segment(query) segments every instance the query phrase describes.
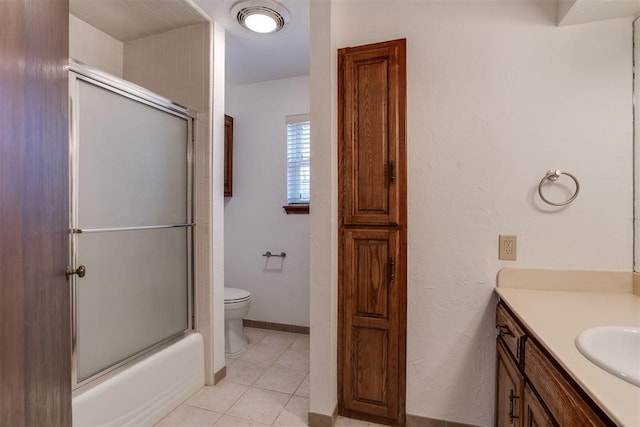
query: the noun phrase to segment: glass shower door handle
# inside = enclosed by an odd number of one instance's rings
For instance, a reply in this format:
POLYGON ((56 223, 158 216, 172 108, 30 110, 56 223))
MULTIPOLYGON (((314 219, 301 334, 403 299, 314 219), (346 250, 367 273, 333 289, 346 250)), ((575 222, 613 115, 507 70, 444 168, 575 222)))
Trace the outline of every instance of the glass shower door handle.
POLYGON ((74 270, 70 267, 72 266, 67 265, 66 274, 68 279, 69 278, 74 274, 81 278, 85 277, 86 271, 86 267, 83 265, 78 266, 78 268, 74 270))

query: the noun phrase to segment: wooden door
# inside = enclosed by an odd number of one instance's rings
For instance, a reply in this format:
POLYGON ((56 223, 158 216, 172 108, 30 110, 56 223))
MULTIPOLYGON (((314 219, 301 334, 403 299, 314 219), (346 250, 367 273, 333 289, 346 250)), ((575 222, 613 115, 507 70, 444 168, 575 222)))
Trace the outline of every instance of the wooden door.
POLYGON ((550 427, 554 426, 552 418, 542 403, 535 394, 530 387, 529 384, 525 384, 524 393, 524 399, 523 403, 524 409, 523 427, 550 427))
POLYGON ((497 339, 497 362, 496 373, 497 377, 496 386, 496 404, 495 425, 498 427, 518 427, 522 426, 522 397, 524 386, 524 377, 519 371, 515 362, 509 354, 501 338, 497 339))
POLYGON ((0 4, 2 23, 0 38, 0 57, 3 61, 0 76, 0 363, 0 426, 71 426, 71 386, 70 295, 65 273, 68 255, 68 72, 68 0, 2 0, 0 4))
POLYGON ((338 389, 339 411, 342 415, 386 424, 403 425, 405 421, 406 323, 406 231, 405 84, 405 39, 339 50, 340 73, 339 78, 339 211, 339 291, 338 389))
POLYGON ((349 184, 342 187, 342 213, 345 225, 367 224, 400 225, 403 200, 403 178, 406 173, 404 156, 406 93, 405 39, 339 50, 339 65, 341 72, 339 82, 339 114, 343 121, 339 128, 341 143, 339 157, 341 174, 349 184))

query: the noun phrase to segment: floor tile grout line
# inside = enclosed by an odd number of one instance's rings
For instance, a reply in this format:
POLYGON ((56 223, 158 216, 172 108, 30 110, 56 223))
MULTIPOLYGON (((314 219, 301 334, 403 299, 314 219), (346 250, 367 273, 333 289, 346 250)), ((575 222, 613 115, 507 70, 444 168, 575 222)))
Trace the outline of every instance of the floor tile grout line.
POLYGON ((275 418, 273 422, 269 425, 274 426, 275 422, 277 421, 279 417, 285 409, 288 404, 293 396, 294 395, 289 395, 289 398, 283 407, 275 418))
POLYGON ((294 396, 299 386, 296 389, 293 393, 290 393, 278 390, 269 389, 267 388, 254 385, 251 386, 251 388, 255 388, 260 390, 269 391, 275 392, 283 394, 286 394, 290 396, 294 396))
MULTIPOLYGON (((293 397, 295 393, 306 378, 306 376, 302 379, 301 383, 297 386, 293 393, 287 393, 279 391, 262 388, 254 385, 258 381, 268 372, 270 368, 277 364, 277 362, 293 345, 293 343, 298 339, 296 338, 287 346, 283 352, 279 354, 277 358, 270 364, 269 364, 264 373, 257 379, 253 383, 249 388, 275 392, 284 394, 288 395, 288 399, 282 408, 278 413, 274 419, 270 426, 274 426, 274 425, 293 397)), ((268 336, 273 333, 269 332, 262 337, 259 341, 257 341, 254 345, 264 340, 268 336)), ((229 410, 232 408, 230 406, 229 410)))
MULTIPOLYGON (((292 368, 282 365, 277 365, 280 358, 291 349, 295 342, 305 338, 304 334, 291 333, 276 331, 269 331, 263 335, 260 339, 250 345, 244 350, 238 353, 239 356, 250 348, 261 342, 269 335, 281 335, 289 336, 293 335, 294 337, 272 363, 266 364, 259 362, 242 360, 238 357, 228 358, 231 362, 226 366, 230 366, 234 363, 239 360, 249 363, 254 363, 259 365, 266 366, 265 371, 250 385, 243 384, 226 380, 229 382, 246 388, 230 405, 224 412, 221 412, 187 403, 193 395, 189 397, 177 407, 157 423, 159 423, 171 415, 179 406, 185 406, 214 413, 220 416, 212 426, 219 425, 220 420, 226 416, 250 422, 256 422, 253 420, 239 417, 229 414, 229 411, 237 404, 240 399, 248 393, 250 389, 279 393, 288 396, 286 402, 270 425, 273 426, 294 397, 309 400, 309 397, 301 396, 297 396, 296 394, 302 384, 309 375, 308 369, 303 370, 292 368), (276 365, 279 367, 300 372, 306 372, 305 376, 292 393, 290 393, 259 387, 254 385, 268 370, 276 365)), ((272 345, 265 343, 268 347, 273 347, 272 345)), ((214 385, 208 387, 216 387, 214 385)))
MULTIPOLYGON (((233 407, 240 399, 243 396, 251 389, 253 388, 257 388, 258 387, 253 387, 253 385, 252 385, 247 387, 247 388, 234 402, 227 410, 225 413, 225 415, 233 416, 228 413, 233 407)), ((262 336, 262 337, 252 345, 247 347, 247 349, 243 351, 243 352, 247 350, 251 347, 257 345, 258 343, 263 341, 270 333, 268 333, 262 336)), ((253 384, 261 378, 266 372, 275 362, 275 361, 268 365, 268 366, 264 373, 257 379, 253 382, 253 384)), ((273 425, 277 419, 280 413, 280 411, 272 423, 269 425, 273 425)), ((279 358, 284 352, 277 357, 279 358)), ((287 400, 287 404, 290 398, 287 400)), ((253 363, 257 363, 259 362, 255 362, 253 363)), ((249 420, 250 422, 253 420, 249 420)))
MULTIPOLYGON (((310 374, 309 371, 302 381, 295 390, 293 395, 296 396, 296 394, 304 382, 310 374)), ((304 396, 300 396, 298 397, 302 397, 304 396)))
POLYGON ((224 415, 227 415, 232 416, 229 414, 228 413, 235 404, 249 391, 251 387, 247 387, 245 391, 238 396, 234 401, 227 409, 224 413, 224 415))

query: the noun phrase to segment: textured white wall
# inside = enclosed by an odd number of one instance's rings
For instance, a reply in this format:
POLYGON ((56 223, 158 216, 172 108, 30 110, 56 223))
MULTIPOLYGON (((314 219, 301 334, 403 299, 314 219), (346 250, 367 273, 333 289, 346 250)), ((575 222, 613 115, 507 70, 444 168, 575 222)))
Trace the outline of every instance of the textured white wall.
POLYGON ((311 177, 310 258, 310 327, 310 412, 331 415, 335 408, 337 396, 337 243, 337 145, 335 140, 337 115, 336 104, 337 91, 335 78, 336 62, 336 53, 332 46, 331 1, 312 1, 310 5, 311 30, 310 35, 310 89, 311 99, 310 108, 313 125, 311 129, 311 156, 312 160, 311 177))
MULTIPOLYGON (((335 48, 407 37, 408 89, 408 296, 407 413, 485 426, 492 425, 494 385, 494 287, 496 274, 502 266, 547 268, 631 270, 632 266, 632 121, 631 18, 560 28, 556 27, 556 3, 551 1, 366 1, 358 1, 332 1, 330 13, 325 4, 312 8, 312 36, 316 28, 331 28, 330 37, 312 42, 312 58, 321 57, 332 65, 322 73, 312 71, 312 111, 315 128, 312 175, 313 196, 326 202, 313 207, 311 222, 312 261, 311 270, 312 350, 334 349, 336 197, 335 176, 336 115, 335 48), (582 191, 573 205, 555 210, 539 202, 535 192, 539 181, 550 168, 565 169, 579 177, 582 191), (518 262, 497 261, 497 234, 518 234, 518 262), (325 113, 326 105, 332 105, 332 118, 325 113)), ((311 359, 311 412, 329 413, 335 400, 334 382, 322 376, 335 371, 335 356, 311 359)), ((549 197, 564 197, 564 191, 549 191, 549 197)))
POLYGON ((210 63, 209 68, 213 70, 211 84, 211 90, 206 94, 212 105, 212 120, 213 126, 212 175, 208 185, 212 185, 211 190, 212 227, 209 233, 212 257, 211 272, 213 281, 212 286, 212 306, 213 356, 214 371, 217 372, 225 366, 224 339, 224 304, 225 262, 224 243, 225 239, 224 228, 225 221, 224 202, 224 140, 225 134, 224 121, 226 92, 225 91, 225 31, 222 26, 214 22, 210 27, 212 41, 208 55, 210 63))
POLYGON ((227 114, 234 116, 233 173, 233 197, 226 199, 225 216, 225 277, 227 286, 248 289, 252 294, 252 303, 247 319, 309 326, 309 215, 287 215, 281 207, 286 204, 286 115, 309 114, 309 78, 304 76, 231 87, 227 89, 227 114), (268 259, 260 255, 269 250, 274 253, 287 252, 286 259, 274 258, 268 259))
POLYGON ((123 76, 123 43, 109 35, 99 30, 78 18, 73 15, 69 15, 69 43, 70 57, 91 66, 107 72, 119 77, 123 76))

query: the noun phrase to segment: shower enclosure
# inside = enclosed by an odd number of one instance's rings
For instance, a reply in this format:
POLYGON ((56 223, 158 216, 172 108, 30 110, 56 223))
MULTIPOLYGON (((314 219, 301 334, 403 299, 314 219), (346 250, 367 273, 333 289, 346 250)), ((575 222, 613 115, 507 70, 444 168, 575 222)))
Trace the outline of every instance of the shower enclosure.
POLYGON ((193 207, 193 116, 187 109, 136 86, 72 62, 70 76, 71 124, 70 160, 71 164, 70 191, 71 208, 69 273, 72 287, 73 348, 73 388, 77 389, 99 378, 103 379, 141 357, 169 345, 193 330, 193 240, 194 236, 193 207))

